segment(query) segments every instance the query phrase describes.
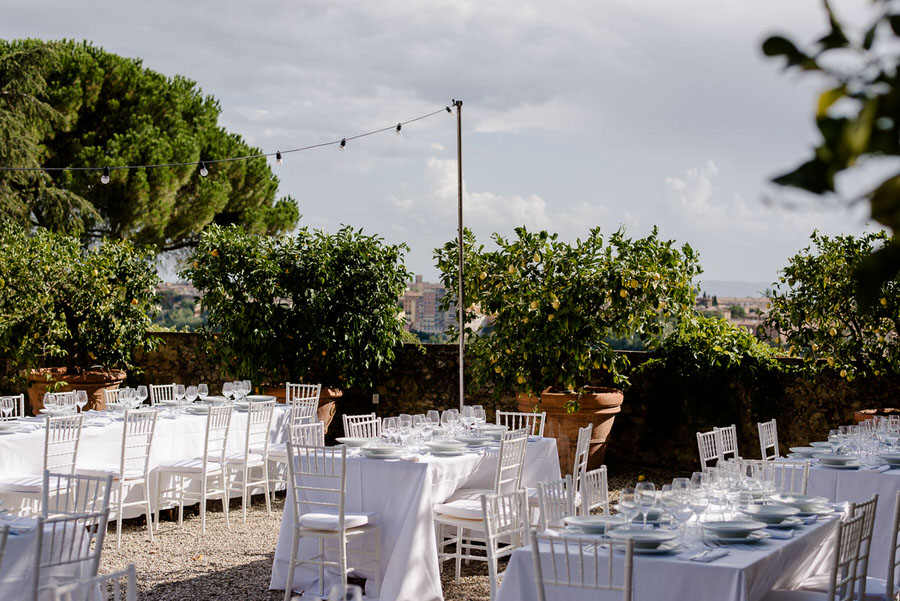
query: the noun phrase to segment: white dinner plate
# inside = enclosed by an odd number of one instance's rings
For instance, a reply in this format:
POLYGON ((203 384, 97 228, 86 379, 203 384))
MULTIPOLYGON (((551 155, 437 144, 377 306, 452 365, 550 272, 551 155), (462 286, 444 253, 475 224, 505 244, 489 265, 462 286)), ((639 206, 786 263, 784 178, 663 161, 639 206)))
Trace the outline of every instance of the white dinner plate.
POLYGON ((276 400, 276 397, 272 395, 249 395, 245 397, 248 401, 255 402, 261 402, 272 401, 276 400))
POLYGON ((814 455, 822 452, 820 448, 812 447, 790 447, 790 451, 799 456, 806 458, 813 458, 814 455))
POLYGON ((714 534, 719 537, 734 538, 747 538, 755 532, 765 528, 766 524, 760 521, 752 520, 728 520, 719 522, 708 522, 703 524, 703 529, 714 534))
POLYGON ((747 509, 742 511, 742 513, 752 519, 769 524, 775 524, 783 522, 786 519, 796 515, 800 512, 796 507, 780 504, 773 505, 750 505, 747 509))
MULTIPOLYGON (((669 554, 681 550, 681 546, 679 542, 675 540, 671 540, 662 543, 656 547, 640 547, 636 546, 632 549, 634 554, 643 555, 658 555, 669 554)), ((620 547, 616 547, 616 551, 624 553, 624 549, 620 547)))
POLYGON ((858 462, 857 458, 851 456, 834 454, 836 453, 815 453, 814 458, 819 460, 819 464, 831 466, 840 465, 845 465, 858 462))
POLYGON ((359 447, 365 447, 372 444, 379 439, 371 437, 340 437, 335 439, 339 443, 343 444, 348 447, 354 448, 359 447))
POLYGON ((454 457, 463 455, 468 454, 462 450, 438 451, 432 450, 431 453, 433 456, 442 457, 454 457))
POLYGON ((735 544, 756 543, 767 538, 771 538, 771 534, 762 530, 758 530, 750 533, 748 536, 738 537, 729 537, 712 535, 713 540, 716 542, 726 544, 735 544))
POLYGON ((816 508, 828 502, 827 498, 819 496, 796 494, 777 494, 772 496, 772 500, 779 503, 795 507, 801 511, 809 511, 813 508, 816 508))
POLYGON ((199 415, 209 414, 209 405, 201 404, 192 404, 187 407, 186 410, 191 413, 199 415))
POLYGON ((615 515, 583 515, 579 516, 568 516, 564 518, 565 525, 574 530, 589 534, 604 534, 609 529, 610 531, 614 528, 624 525, 626 521, 623 516, 615 515))
POLYGON ((644 530, 622 529, 610 530, 606 535, 610 538, 620 540, 633 540, 635 549, 639 548, 656 548, 660 546, 665 542, 674 540, 677 536, 677 532, 668 530, 644 530))
POLYGON ((815 441, 809 443, 809 446, 813 447, 829 449, 832 447, 831 443, 826 441, 815 441))
POLYGON ((817 467, 828 469, 849 470, 857 470, 862 466, 857 462, 855 463, 849 463, 840 465, 830 464, 821 464, 817 467))
POLYGON ((534 435, 536 436, 529 436, 528 438, 528 442, 536 442, 541 440, 545 437, 534 435))

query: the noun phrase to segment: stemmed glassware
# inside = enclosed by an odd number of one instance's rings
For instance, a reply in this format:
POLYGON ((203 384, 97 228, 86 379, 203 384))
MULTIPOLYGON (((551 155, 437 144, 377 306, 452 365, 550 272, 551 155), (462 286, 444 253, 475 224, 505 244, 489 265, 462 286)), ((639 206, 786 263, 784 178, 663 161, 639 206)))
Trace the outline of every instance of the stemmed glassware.
POLYGON ((196 386, 188 386, 185 391, 185 396, 188 403, 193 403, 198 397, 198 390, 196 386))
POLYGON ((634 528, 633 520, 640 514, 641 510, 639 506, 635 489, 630 487, 621 489, 619 499, 619 512, 623 515, 627 522, 629 528, 634 528))
POLYGON ((243 393, 243 397, 245 398, 251 394, 252 390, 252 384, 250 380, 241 380, 241 386, 243 393))
POLYGON ((143 385, 139 385, 136 389, 136 393, 137 397, 140 401, 140 405, 144 403, 148 397, 148 390, 147 386, 143 385))
POLYGON ((441 423, 441 419, 440 412, 436 410, 428 410, 426 416, 427 420, 434 425, 438 425, 441 423))
POLYGON ((86 391, 82 390, 78 390, 75 394, 75 404, 78 408, 79 412, 82 412, 88 401, 87 395, 86 391))
POLYGON ((389 417, 383 419, 382 426, 382 436, 388 444, 396 444, 399 433, 400 425, 399 418, 395 417, 389 417))
POLYGON ((15 408, 15 400, 12 398, 4 398, 0 400, 2 403, 0 406, 0 412, 2 412, 4 419, 8 418, 15 408))
POLYGON ((635 487, 635 495, 643 520, 643 528, 647 529, 647 516, 657 504, 658 500, 656 492, 655 485, 651 482, 643 481, 645 482, 638 482, 635 487))
POLYGON ((197 388, 197 394, 201 401, 205 401, 208 396, 209 396, 209 392, 208 385, 204 383, 200 383, 197 388))
POLYGON ((232 382, 224 382, 222 392, 227 401, 231 402, 233 398, 234 394, 234 388, 232 382))
POLYGON ((174 397, 177 402, 183 407, 186 394, 185 386, 180 384, 175 386, 174 397))

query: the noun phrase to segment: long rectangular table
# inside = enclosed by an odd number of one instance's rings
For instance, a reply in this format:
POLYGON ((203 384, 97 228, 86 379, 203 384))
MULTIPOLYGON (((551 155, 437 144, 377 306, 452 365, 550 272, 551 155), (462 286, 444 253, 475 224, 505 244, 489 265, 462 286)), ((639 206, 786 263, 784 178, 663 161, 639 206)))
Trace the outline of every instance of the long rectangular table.
MULTIPOLYGON (((829 548, 824 543, 834 531, 838 519, 823 519, 810 526, 802 526, 790 540, 766 540, 746 549, 729 549, 728 555, 706 563, 684 559, 684 552, 674 555, 635 555, 633 573, 633 601, 758 601, 773 587, 786 588, 820 572, 828 564, 829 548)), ((513 551, 497 595, 497 601, 537 601, 537 596, 531 547, 527 546, 513 551)), ((551 587, 546 601, 594 601, 607 598, 593 590, 551 587)), ((549 553, 541 552, 542 569, 549 571, 549 553)), ((616 583, 621 585, 620 569, 616 583)), ((620 593, 612 598, 621 599, 620 593)))
MULTIPOLYGON (((163 461, 199 457, 203 454, 206 415, 174 414, 161 408, 157 423, 150 456, 151 478, 151 495, 155 495, 155 468, 163 461)), ((29 432, 0 435, 0 477, 40 476, 42 472, 44 443, 46 430, 41 426, 29 432)), ((77 459, 77 468, 92 468, 118 466, 121 452, 123 421, 114 421, 103 425, 85 425, 82 430, 77 459)), ((243 452, 247 426, 247 413, 234 410, 226 445, 229 452, 243 452)), ((276 404, 270 435, 271 442, 279 442, 285 439, 290 412, 281 405, 276 404)), ((26 497, 3 491, 0 495, 3 507, 24 511, 29 505, 26 497)), ((126 518, 142 515, 140 506, 126 508, 124 512, 126 518)), ((133 488, 125 499, 132 502, 140 498, 140 488, 133 488)), ((86 413, 86 424, 102 421, 90 413, 86 413)))
MULTIPOLYGON (((418 456, 415 460, 386 460, 352 457, 347 458, 347 486, 345 500, 347 512, 375 512, 381 531, 382 584, 378 600, 383 601, 439 601, 443 599, 437 553, 433 506, 445 501, 460 488, 492 488, 498 455, 496 449, 478 454, 474 453, 453 457, 418 456)), ((535 486, 537 482, 558 479, 560 471, 555 439, 544 438, 528 443, 522 480, 524 486, 535 486)), ((290 488, 275 553, 270 589, 285 590, 294 522, 290 488)), ((316 592, 319 588, 317 567, 303 566, 295 570, 293 590, 316 592)), ((310 556, 317 551, 316 540, 301 539, 299 557, 310 556)), ((337 579, 337 574, 326 571, 326 592, 337 579)), ((367 584, 367 596, 377 594, 367 584)), ((368 579, 374 575, 363 573, 368 579)))

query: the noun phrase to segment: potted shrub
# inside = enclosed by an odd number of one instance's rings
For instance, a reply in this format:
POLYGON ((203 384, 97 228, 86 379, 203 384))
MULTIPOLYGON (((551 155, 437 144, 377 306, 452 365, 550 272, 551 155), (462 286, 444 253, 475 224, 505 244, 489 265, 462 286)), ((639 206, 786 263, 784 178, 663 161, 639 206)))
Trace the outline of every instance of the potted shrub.
POLYGON ((33 412, 42 408, 42 396, 49 388, 58 391, 80 389, 89 392, 89 408, 105 406, 104 389, 117 387, 125 378, 125 370, 132 368, 132 352, 138 348, 152 349, 157 341, 146 336, 155 306, 157 277, 152 251, 135 247, 130 242, 106 240, 98 245, 85 249, 76 238, 38 228, 29 233, 16 225, 0 225, 0 316, 0 348, 22 372, 29 385, 28 395, 33 412))
MULTIPOLYGON (((517 392, 519 409, 547 411, 546 434, 557 437, 561 466, 570 465, 578 428, 593 422, 594 432, 591 447, 591 465, 602 463, 607 438, 623 398, 621 389, 590 386, 601 372, 615 385, 626 383, 622 371, 628 358, 615 352, 608 340, 637 336, 646 340, 662 332, 666 319, 693 308, 692 278, 699 273, 696 254, 687 244, 679 251, 671 242, 660 241, 656 230, 646 237, 632 241, 619 229, 605 244, 598 227, 586 239, 567 244, 548 232, 531 233, 521 226, 512 240, 495 234, 496 251, 477 246, 470 232, 465 256, 464 299, 468 307, 467 322, 475 318, 475 307, 494 320, 490 333, 468 333, 470 383, 477 388, 492 382, 496 394, 508 390, 517 392)), ((449 292, 446 304, 457 301, 456 241, 435 251, 442 279, 449 292)))
POLYGON ((208 348, 227 374, 271 387, 283 397, 285 380, 323 384, 319 415, 328 425, 336 409, 331 399, 341 395, 341 389, 356 386, 370 386, 372 373, 390 366, 405 335, 397 301, 410 276, 402 262, 405 245, 385 245, 380 238, 346 227, 334 234, 303 229, 291 237, 261 237, 246 233, 241 228, 212 226, 205 231, 182 276, 192 282, 204 294, 202 301, 208 313, 208 348))

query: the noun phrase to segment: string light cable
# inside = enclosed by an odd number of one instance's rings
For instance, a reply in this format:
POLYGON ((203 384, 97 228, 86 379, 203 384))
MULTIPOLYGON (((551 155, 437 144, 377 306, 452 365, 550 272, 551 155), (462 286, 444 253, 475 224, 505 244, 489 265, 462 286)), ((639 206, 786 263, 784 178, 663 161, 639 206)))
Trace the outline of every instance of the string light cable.
MULTIPOLYGON (((202 178, 209 174, 209 166, 213 164, 270 157, 274 156, 277 165, 283 165, 283 155, 311 150, 329 146, 338 146, 340 150, 345 150, 348 142, 388 131, 394 131, 399 135, 403 126, 428 118, 443 112, 452 113, 450 105, 418 117, 379 129, 331 141, 285 150, 217 159, 209 159, 196 161, 138 165, 90 167, 16 167, 0 166, 0 171, 52 171, 56 172, 71 171, 97 171, 102 172, 101 183, 105 184, 110 181, 110 175, 112 171, 139 169, 148 169, 197 165, 202 178)), ((451 105, 456 107, 458 101, 453 100, 451 105)))

